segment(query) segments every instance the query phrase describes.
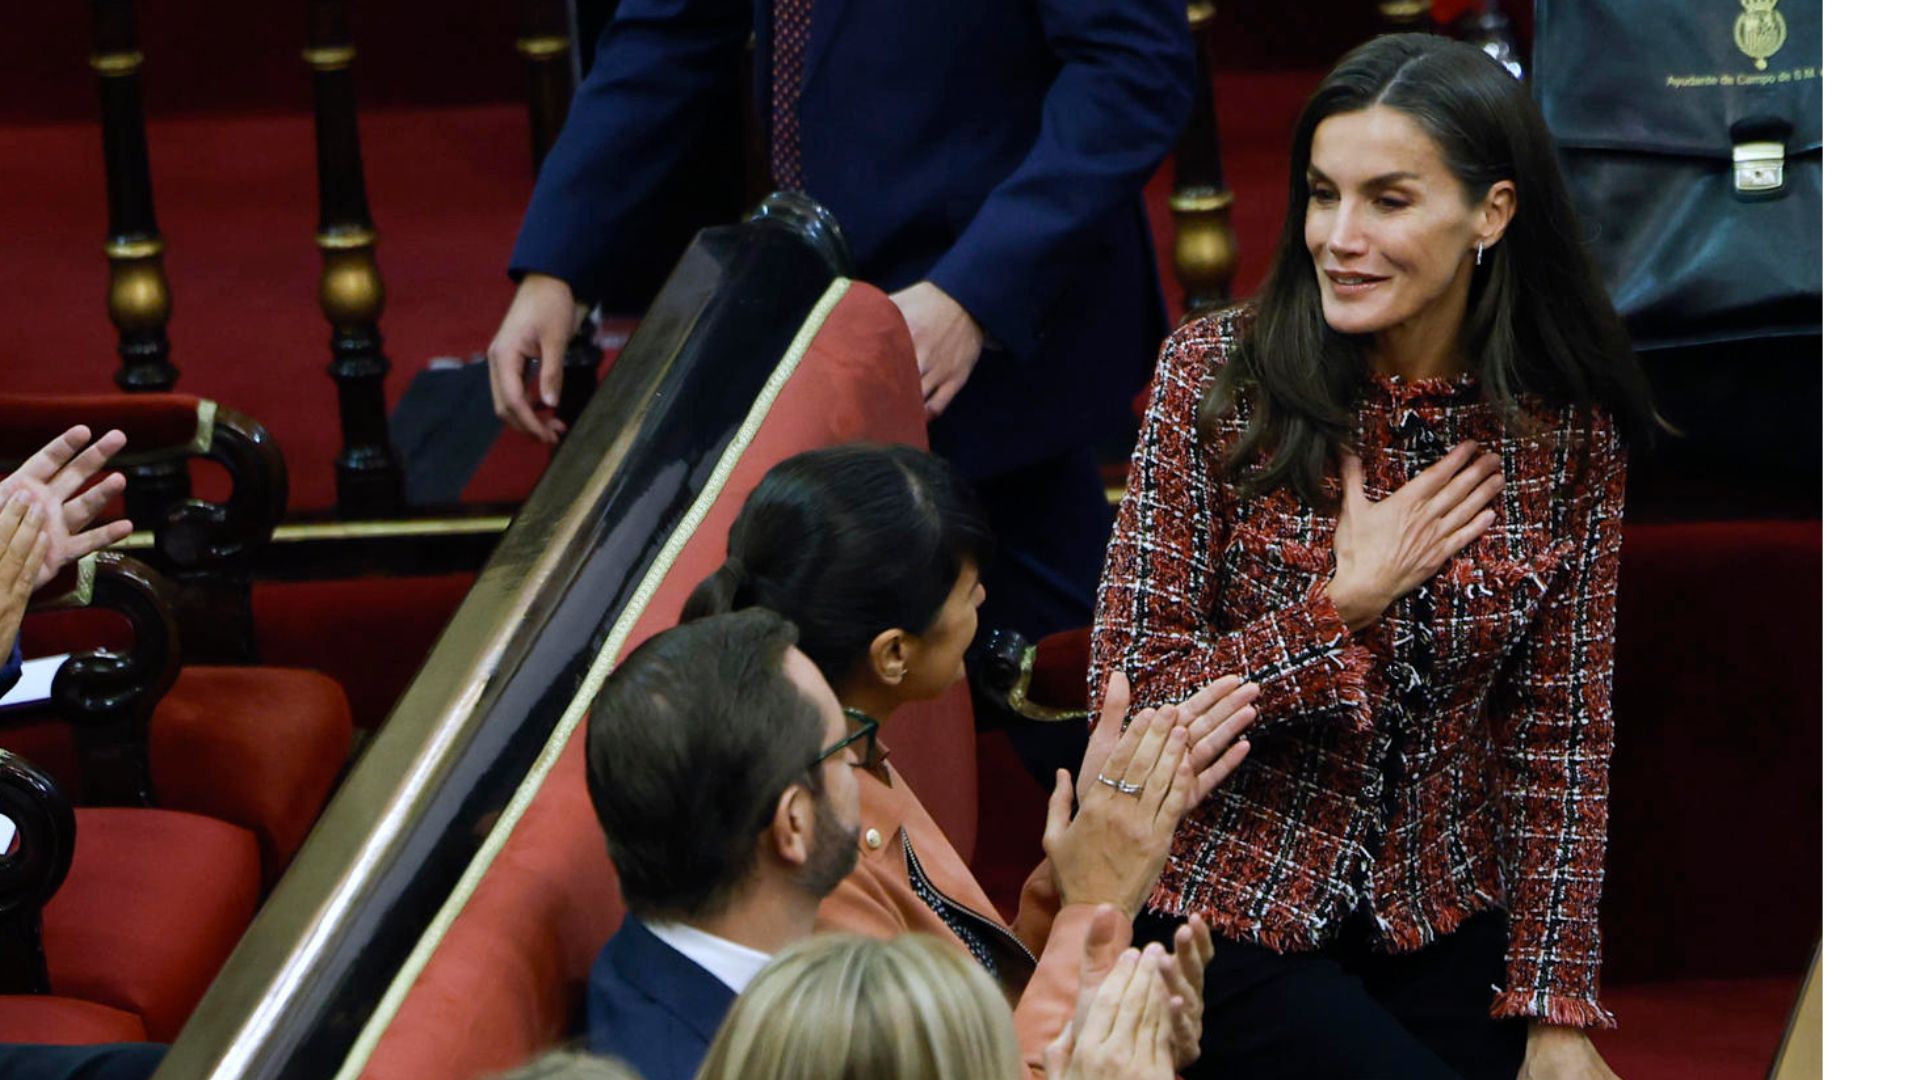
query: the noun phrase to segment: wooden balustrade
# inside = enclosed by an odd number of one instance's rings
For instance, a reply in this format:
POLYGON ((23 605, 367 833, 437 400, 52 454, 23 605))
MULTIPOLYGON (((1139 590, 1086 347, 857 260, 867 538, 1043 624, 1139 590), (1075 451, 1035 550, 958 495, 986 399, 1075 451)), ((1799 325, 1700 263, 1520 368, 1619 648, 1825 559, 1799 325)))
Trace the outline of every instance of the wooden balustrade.
MULTIPOLYGON (((171 294, 163 267, 164 239, 156 222, 140 75, 144 59, 138 45, 133 0, 94 0, 94 50, 90 63, 98 78, 101 103, 101 130, 107 188, 107 234, 105 250, 109 265, 108 313, 118 332, 121 364, 114 381, 128 392, 163 392, 172 388, 180 374, 171 361, 167 327, 171 312, 171 294)), ((156 462, 126 468, 128 516, 143 527, 155 523, 167 507, 190 494, 189 476, 178 462, 156 462)))
POLYGON ((322 256, 319 303, 333 330, 330 342, 333 359, 327 370, 338 388, 342 448, 334 463, 339 513, 345 517, 362 517, 393 513, 404 503, 401 467, 389 436, 383 383, 390 369, 377 323, 385 304, 385 288, 374 257, 377 238, 366 194, 351 73, 355 50, 350 38, 343 0, 310 0, 308 45, 302 57, 312 69, 320 204, 317 244, 322 256))
POLYGON ((1196 99, 1175 154, 1175 181, 1169 204, 1174 220, 1173 268, 1183 290, 1183 318, 1189 318, 1232 303, 1232 283, 1238 264, 1237 238, 1230 220, 1234 196, 1224 181, 1214 100, 1212 74, 1206 46, 1206 32, 1215 14, 1214 4, 1201 0, 1189 5, 1188 18, 1195 41, 1197 65, 1196 99))

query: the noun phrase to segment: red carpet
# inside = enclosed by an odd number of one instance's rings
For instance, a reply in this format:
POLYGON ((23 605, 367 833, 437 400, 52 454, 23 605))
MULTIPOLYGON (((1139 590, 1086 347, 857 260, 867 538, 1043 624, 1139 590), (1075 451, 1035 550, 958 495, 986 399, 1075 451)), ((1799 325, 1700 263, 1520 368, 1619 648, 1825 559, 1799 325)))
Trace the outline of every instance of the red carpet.
MULTIPOLYGON (((211 397, 257 416, 285 448, 294 508, 320 508, 334 501, 331 460, 339 448, 335 392, 327 375, 329 327, 317 308, 316 191, 310 118, 295 116, 160 119, 149 126, 155 193, 174 305, 170 334, 182 390, 211 397)), ((393 371, 386 388, 391 403, 432 356, 481 353, 511 294, 503 269, 530 181, 523 112, 511 106, 371 113, 361 118, 364 155, 389 302, 382 326, 393 371)), ((116 337, 105 313, 105 187, 97 131, 90 125, 0 129, 0 233, 9 237, 0 318, 12 331, 4 367, 9 388, 24 391, 111 390, 116 337)), ((526 441, 509 447, 516 469, 486 470, 466 493, 475 500, 520 496, 542 463, 542 453, 526 441)))
MULTIPOLYGON (((180 390, 214 398, 257 416, 285 447, 294 509, 322 509, 334 501, 331 460, 338 450, 335 392, 325 371, 329 330, 317 307, 316 194, 310 117, 298 114, 161 118, 148 125, 155 196, 175 305, 170 330, 180 390)), ((391 404, 434 355, 468 356, 484 350, 511 297, 504 268, 530 186, 525 112, 515 104, 435 109, 368 110, 360 117, 364 157, 388 300, 382 327, 393 368, 386 396, 391 404)), ((118 361, 105 308, 105 187, 98 132, 92 123, 0 127, 0 235, 7 236, 0 318, 12 337, 1 364, 11 389, 48 392, 109 389, 118 361)), ((1234 217, 1243 252, 1237 291, 1250 291, 1265 269, 1283 208, 1287 123, 1318 73, 1222 74, 1218 94, 1229 179, 1239 196, 1234 217)), ((466 490, 467 500, 520 498, 542 466, 544 453, 524 438, 505 437, 466 490)), ((1166 171, 1148 190, 1162 252, 1170 250, 1166 171)), ((1162 277, 1176 311, 1181 293, 1164 258, 1162 277)))

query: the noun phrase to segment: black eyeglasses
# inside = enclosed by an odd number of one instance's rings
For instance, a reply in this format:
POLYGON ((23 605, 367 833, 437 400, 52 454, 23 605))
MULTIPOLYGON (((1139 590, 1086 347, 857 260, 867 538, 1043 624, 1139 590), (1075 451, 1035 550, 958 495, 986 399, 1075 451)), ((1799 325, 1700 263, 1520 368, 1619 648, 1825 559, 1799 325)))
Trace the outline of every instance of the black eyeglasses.
POLYGON ((862 766, 873 760, 876 752, 875 739, 880 725, 871 718, 854 710, 845 709, 845 720, 855 725, 848 735, 822 750, 809 764, 810 769, 818 766, 843 749, 853 747, 853 765, 862 766))

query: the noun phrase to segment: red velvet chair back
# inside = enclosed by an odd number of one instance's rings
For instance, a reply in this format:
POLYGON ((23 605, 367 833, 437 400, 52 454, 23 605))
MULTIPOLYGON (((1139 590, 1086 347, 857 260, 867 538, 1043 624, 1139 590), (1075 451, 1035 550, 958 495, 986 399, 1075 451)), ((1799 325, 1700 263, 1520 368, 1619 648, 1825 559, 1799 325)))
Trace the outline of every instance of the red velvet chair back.
MULTIPOLYGON (((623 914, 612 870, 585 790, 582 732, 572 740, 489 871, 415 982, 361 1075, 374 1080, 428 1080, 472 1077, 514 1065, 570 1033, 590 965, 623 914)), ((900 314, 879 290, 857 283, 832 311, 709 513, 670 570, 626 642, 624 652, 672 623, 692 588, 723 561, 728 528, 745 497, 771 465, 804 449, 859 440, 927 445, 913 350, 900 314)), ((961 684, 896 726, 892 748, 899 766, 961 853, 973 853, 976 817, 975 743, 966 685, 961 684)))

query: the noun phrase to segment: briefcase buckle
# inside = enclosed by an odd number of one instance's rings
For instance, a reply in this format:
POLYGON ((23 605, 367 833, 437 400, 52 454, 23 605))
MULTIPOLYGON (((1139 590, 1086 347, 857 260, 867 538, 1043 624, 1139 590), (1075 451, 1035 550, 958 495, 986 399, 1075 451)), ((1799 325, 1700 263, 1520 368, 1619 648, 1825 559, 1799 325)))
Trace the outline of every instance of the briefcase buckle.
POLYGON ((1785 143, 1775 141, 1751 141, 1736 144, 1733 149, 1735 190, 1741 195, 1771 195, 1781 192, 1784 186, 1785 143))

